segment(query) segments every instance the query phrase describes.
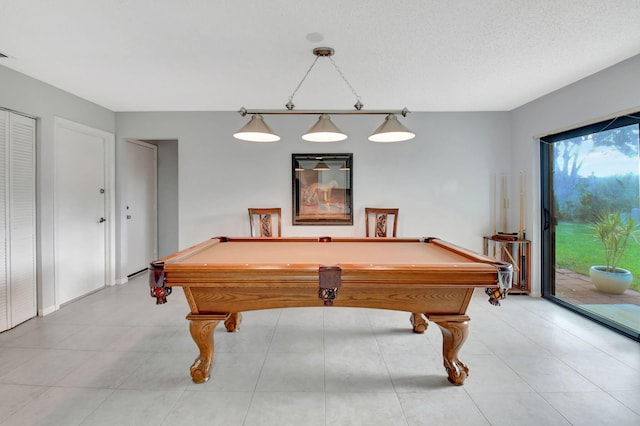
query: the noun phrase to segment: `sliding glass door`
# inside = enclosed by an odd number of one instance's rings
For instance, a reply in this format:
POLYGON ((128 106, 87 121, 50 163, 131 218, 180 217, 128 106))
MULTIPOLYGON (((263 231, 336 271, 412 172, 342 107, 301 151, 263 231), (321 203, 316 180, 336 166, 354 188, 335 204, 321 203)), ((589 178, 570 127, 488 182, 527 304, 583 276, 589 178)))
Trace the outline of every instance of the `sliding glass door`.
POLYGON ((639 136, 640 112, 604 122, 541 138, 541 178, 543 213, 542 272, 543 296, 574 310, 635 339, 640 340, 640 186, 639 136))

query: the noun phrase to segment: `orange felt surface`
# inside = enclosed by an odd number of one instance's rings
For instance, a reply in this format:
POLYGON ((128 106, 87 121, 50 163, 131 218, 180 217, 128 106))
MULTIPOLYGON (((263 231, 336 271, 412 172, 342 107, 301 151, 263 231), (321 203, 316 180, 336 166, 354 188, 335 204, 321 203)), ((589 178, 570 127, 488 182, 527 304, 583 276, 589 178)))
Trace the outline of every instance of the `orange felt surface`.
POLYGON ((360 265, 365 267, 386 266, 404 266, 427 267, 437 265, 446 265, 452 268, 482 268, 493 269, 490 265, 476 262, 456 253, 433 244, 418 242, 389 242, 381 240, 369 242, 332 242, 324 243, 313 241, 294 242, 290 241, 240 241, 212 243, 199 250, 168 262, 183 265, 236 265, 259 266, 272 265, 276 266, 305 265, 360 265))

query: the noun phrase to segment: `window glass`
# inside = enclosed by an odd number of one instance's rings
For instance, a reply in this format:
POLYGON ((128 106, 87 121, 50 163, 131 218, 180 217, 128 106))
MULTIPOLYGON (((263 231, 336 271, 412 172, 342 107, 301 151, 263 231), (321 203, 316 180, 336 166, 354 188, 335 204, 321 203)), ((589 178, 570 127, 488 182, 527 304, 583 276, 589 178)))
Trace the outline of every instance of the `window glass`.
POLYGON ((639 135, 640 113, 543 138, 541 142, 543 206, 543 295, 635 338, 640 335, 640 213, 640 186, 639 135))

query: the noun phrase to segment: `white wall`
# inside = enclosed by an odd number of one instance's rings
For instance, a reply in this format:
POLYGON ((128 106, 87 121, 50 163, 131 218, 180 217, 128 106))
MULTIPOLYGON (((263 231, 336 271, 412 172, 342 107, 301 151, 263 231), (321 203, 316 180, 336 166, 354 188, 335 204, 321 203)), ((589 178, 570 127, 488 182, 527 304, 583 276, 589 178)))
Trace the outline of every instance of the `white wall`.
MULTIPOLYGON (((400 207, 398 235, 407 237, 436 236, 476 250, 482 250, 482 236, 491 231, 491 175, 508 171, 510 126, 506 112, 430 113, 412 113, 401 121, 418 135, 414 140, 392 144, 371 143, 366 138, 383 120, 384 116, 334 116, 333 121, 350 136, 346 141, 333 143, 315 143, 303 141, 300 137, 317 118, 306 116, 267 116, 266 121, 282 138, 279 142, 259 144, 235 140, 231 135, 249 120, 234 112, 146 112, 144 113, 116 113, 118 153, 122 154, 125 139, 178 139, 179 159, 179 233, 180 249, 217 235, 249 236, 248 207, 281 207, 283 211, 283 236, 365 236, 364 207, 400 207), (341 153, 354 153, 353 174, 354 226, 292 226, 291 197, 291 153, 341 153)), ((123 160, 119 155, 117 176, 124 169, 123 160)))
MULTIPOLYGON (((640 90, 637 85, 640 74, 640 54, 616 65, 527 104, 511 112, 512 140, 511 154, 512 174, 524 171, 528 177, 528 206, 530 213, 527 217, 528 238, 532 239, 532 249, 533 261, 532 273, 533 295, 540 295, 540 265, 541 229, 540 201, 539 144, 533 137, 581 126, 589 122, 596 122, 622 112, 640 111, 640 90)), ((513 192, 511 198, 517 200, 517 192, 513 192)))
POLYGON ((46 84, 4 67, 0 65, 0 107, 9 109, 36 117, 38 126, 36 138, 37 172, 37 239, 38 261, 38 309, 40 313, 52 311, 54 304, 54 276, 53 205, 54 149, 54 115, 115 134, 115 120, 113 112, 46 84))

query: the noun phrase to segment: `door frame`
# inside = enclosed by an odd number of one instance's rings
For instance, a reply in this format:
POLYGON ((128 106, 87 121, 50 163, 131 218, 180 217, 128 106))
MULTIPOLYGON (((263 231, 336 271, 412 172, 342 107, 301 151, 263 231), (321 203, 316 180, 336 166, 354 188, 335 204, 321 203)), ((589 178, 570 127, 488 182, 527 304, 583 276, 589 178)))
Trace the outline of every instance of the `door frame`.
POLYGON ((60 129, 65 129, 104 139, 104 145, 105 207, 106 220, 105 235, 105 286, 115 286, 116 254, 116 246, 115 242, 116 230, 115 197, 115 135, 111 133, 56 116, 54 116, 54 135, 53 142, 54 158, 53 229, 54 251, 54 310, 60 309, 61 303, 59 299, 60 292, 56 258, 58 254, 58 235, 60 231, 57 224, 57 202, 58 194, 56 194, 57 186, 56 178, 58 170, 58 163, 57 158, 59 154, 57 144, 60 129))
POLYGON ((629 112, 615 115, 610 118, 587 124, 552 134, 537 136, 540 147, 540 167, 541 237, 541 279, 542 297, 567 309, 615 331, 636 341, 640 341, 640 334, 636 330, 616 322, 604 315, 598 315, 576 304, 556 296, 555 268, 556 264, 556 227, 558 223, 557 212, 554 206, 555 195, 554 197, 553 166, 554 160, 552 147, 557 142, 579 136, 602 132, 631 124, 640 125, 637 113, 629 112))

